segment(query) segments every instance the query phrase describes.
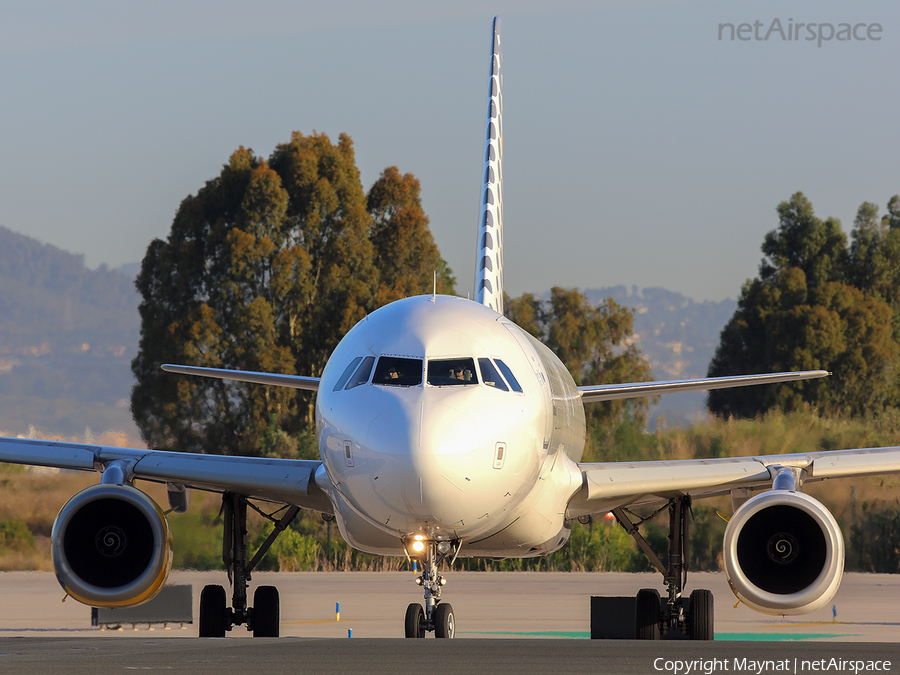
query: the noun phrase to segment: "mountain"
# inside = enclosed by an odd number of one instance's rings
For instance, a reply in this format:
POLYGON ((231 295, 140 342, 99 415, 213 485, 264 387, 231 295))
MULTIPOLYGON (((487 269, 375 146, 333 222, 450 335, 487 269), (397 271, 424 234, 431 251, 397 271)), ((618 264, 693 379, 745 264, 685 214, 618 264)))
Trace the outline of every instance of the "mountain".
POLYGON ((140 438, 131 418, 128 403, 133 380, 129 363, 136 353, 140 326, 137 309, 139 297, 129 276, 103 266, 92 271, 83 264, 85 259, 0 226, 0 430, 8 434, 27 434, 32 426, 40 432, 81 438, 87 426, 98 432, 115 429, 133 438, 140 438))
MULTIPOLYGON (((733 315, 738 304, 733 300, 697 302, 681 294, 656 287, 640 289, 636 287, 615 286, 601 289, 588 289, 583 292, 590 301, 596 303, 608 297, 634 311, 634 340, 651 364, 654 380, 684 379, 704 377, 719 341, 720 332, 733 315)), ((663 418, 668 426, 683 426, 706 414, 704 391, 664 396, 650 411, 651 428, 655 426, 658 418, 663 418)))
MULTIPOLYGON (((132 282, 140 266, 134 262, 112 270, 103 265, 94 271, 85 266, 83 255, 72 254, 0 226, 0 433, 58 435, 80 441, 113 429, 126 435, 133 445, 140 437, 130 415, 129 402, 133 378, 129 366, 137 351, 140 326, 138 311, 139 297, 132 282)), ((722 328, 734 313, 736 301, 698 302, 666 289, 617 286, 583 291, 593 303, 608 297, 634 310, 634 340, 649 359, 655 379, 704 377, 722 328)), ((650 410, 651 428, 660 417, 669 426, 686 424, 705 414, 704 393, 668 395, 650 410)))

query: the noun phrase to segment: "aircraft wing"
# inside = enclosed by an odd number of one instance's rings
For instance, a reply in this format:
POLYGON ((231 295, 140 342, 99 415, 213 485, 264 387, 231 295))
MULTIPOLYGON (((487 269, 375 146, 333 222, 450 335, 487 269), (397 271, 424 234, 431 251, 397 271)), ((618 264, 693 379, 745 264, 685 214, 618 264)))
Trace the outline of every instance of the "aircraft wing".
POLYGON ((260 384, 295 388, 304 390, 317 391, 321 378, 249 371, 231 370, 169 364, 163 364, 160 369, 168 372, 221 379, 225 379, 260 384))
POLYGON ((717 389, 805 380, 826 377, 829 373, 823 370, 788 372, 767 374, 665 381, 657 381, 619 384, 590 385, 578 387, 583 402, 594 402, 692 391, 717 389))
POLYGON ((331 502, 315 484, 315 474, 322 462, 317 460, 296 460, 198 454, 13 438, 0 438, 0 462, 4 462, 89 471, 103 471, 106 465, 117 460, 125 460, 135 478, 164 483, 175 483, 201 490, 219 492, 234 492, 250 498, 289 504, 328 513, 332 512, 331 502))
POLYGON ((609 511, 620 506, 663 503, 673 496, 688 495, 699 498, 727 494, 732 490, 740 488, 756 489, 771 488, 775 467, 795 467, 803 470, 803 482, 842 477, 900 473, 900 447, 888 447, 749 457, 633 462, 595 463, 581 463, 582 487, 569 501, 566 518, 609 511))

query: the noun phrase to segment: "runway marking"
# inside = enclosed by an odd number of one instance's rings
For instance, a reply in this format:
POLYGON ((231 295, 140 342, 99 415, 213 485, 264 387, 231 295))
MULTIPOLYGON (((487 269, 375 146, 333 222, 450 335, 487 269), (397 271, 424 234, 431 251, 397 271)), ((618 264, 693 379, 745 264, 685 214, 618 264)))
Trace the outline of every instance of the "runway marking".
POLYGON ((856 637, 860 637, 860 634, 804 633, 718 633, 714 636, 716 641, 796 641, 856 637))
POLYGON ((580 631, 457 631, 457 634, 486 635, 508 635, 538 637, 548 637, 578 639, 590 639, 590 632, 580 631))
POLYGON ((102 629, 89 625, 84 628, 0 628, 0 633, 9 632, 91 632, 98 632, 102 629))
MULTIPOLYGON (((860 634, 806 633, 782 633, 766 632, 764 633, 718 633, 715 637, 715 641, 792 641, 815 640, 856 637, 861 637, 860 634)), ((486 635, 561 638, 578 639, 590 639, 590 632, 578 631, 457 631, 461 635, 486 635)))
POLYGON ((855 622, 833 621, 828 621, 826 622, 787 623, 785 624, 771 624, 772 627, 785 628, 823 626, 846 625, 870 625, 893 626, 900 626, 900 623, 892 622, 855 622))
POLYGON ((335 619, 319 620, 287 621, 281 621, 280 624, 285 626, 290 625, 326 624, 342 624, 353 623, 378 622, 382 621, 382 619, 350 619, 344 618, 339 621, 335 619))

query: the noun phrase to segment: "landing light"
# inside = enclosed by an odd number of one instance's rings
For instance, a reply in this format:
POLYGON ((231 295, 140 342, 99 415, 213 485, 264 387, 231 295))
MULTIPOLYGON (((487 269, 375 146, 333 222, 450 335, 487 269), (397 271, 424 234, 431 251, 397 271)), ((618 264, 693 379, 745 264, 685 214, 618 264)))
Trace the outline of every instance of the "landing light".
POLYGON ((420 586, 423 584, 423 580, 421 576, 415 578, 415 583, 420 586))
POLYGON ((412 550, 418 553, 424 552, 425 548, 425 544, 422 540, 416 539, 411 546, 412 550))
POLYGON ((441 554, 445 554, 449 552, 451 548, 450 543, 446 541, 442 541, 437 544, 437 549, 441 554))

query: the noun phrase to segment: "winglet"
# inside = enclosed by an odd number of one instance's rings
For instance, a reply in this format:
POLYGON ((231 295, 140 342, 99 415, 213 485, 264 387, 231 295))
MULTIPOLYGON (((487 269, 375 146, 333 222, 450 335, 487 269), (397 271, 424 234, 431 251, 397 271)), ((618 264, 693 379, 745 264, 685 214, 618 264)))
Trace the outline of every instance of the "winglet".
POLYGON ((492 308, 499 313, 503 314, 502 233, 502 153, 503 149, 502 130, 501 21, 495 16, 493 23, 490 72, 489 79, 485 139, 484 169, 481 204, 479 216, 475 287, 475 301, 492 308))

